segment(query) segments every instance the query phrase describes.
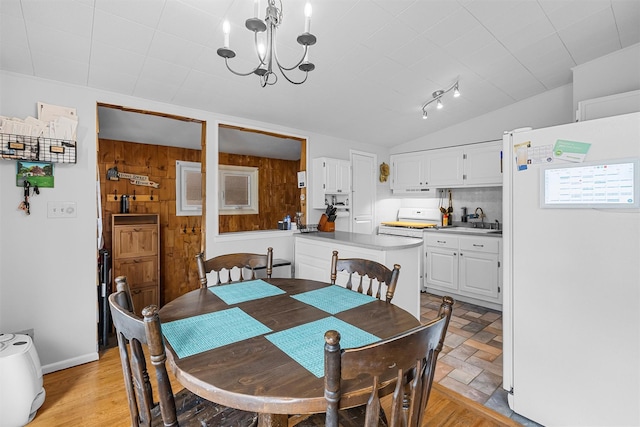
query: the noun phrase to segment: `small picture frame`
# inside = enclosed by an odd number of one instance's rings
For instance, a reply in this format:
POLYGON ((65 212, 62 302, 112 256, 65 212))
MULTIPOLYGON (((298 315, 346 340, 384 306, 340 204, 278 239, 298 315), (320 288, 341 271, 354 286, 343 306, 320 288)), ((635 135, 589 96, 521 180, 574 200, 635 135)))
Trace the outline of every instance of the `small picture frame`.
POLYGON ((28 180, 32 187, 37 185, 40 188, 54 188, 54 170, 53 163, 47 162, 16 161, 16 186, 23 187, 25 179, 28 180))

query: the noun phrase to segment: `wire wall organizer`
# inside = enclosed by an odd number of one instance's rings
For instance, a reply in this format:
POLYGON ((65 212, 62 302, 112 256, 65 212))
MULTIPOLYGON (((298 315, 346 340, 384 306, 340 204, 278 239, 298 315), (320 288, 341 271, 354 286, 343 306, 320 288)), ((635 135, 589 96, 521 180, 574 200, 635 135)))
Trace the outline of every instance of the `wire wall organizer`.
POLYGON ((58 163, 77 163, 77 142, 75 141, 33 136, 8 134, 0 133, 0 158, 10 160, 40 161, 58 163))

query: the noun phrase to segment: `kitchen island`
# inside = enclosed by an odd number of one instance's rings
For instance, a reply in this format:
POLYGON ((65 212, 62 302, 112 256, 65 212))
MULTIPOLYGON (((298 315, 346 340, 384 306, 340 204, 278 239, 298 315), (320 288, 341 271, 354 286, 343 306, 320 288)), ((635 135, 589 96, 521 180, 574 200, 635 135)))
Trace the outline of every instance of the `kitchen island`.
MULTIPOLYGON (((422 239, 385 235, 377 235, 343 232, 336 232, 298 233, 294 234, 294 267, 295 277, 328 282, 330 278, 331 260, 333 250, 337 250, 340 258, 363 258, 378 262, 391 269, 395 263, 401 266, 398 282, 392 303, 411 313, 415 318, 420 319, 420 295, 422 279, 422 263, 423 243, 422 239)), ((337 284, 344 284, 347 280, 346 273, 339 274, 337 284)))

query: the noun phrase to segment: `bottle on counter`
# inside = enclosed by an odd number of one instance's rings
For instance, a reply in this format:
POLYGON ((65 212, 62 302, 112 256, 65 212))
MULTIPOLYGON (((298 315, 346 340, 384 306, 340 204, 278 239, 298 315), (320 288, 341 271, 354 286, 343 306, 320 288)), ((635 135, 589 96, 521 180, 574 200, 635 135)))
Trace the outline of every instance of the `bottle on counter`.
POLYGON ((446 213, 444 213, 442 219, 442 226, 445 227, 449 225, 449 215, 446 213))
POLYGON ((290 215, 287 214, 285 218, 286 229, 289 230, 291 229, 291 220, 290 215))

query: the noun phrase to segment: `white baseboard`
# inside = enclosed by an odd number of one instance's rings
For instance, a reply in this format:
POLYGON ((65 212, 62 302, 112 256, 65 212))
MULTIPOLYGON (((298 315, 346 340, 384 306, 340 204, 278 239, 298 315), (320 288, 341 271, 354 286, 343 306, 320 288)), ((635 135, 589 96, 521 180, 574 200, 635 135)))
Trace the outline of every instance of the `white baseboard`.
POLYGON ((55 363, 44 365, 42 367, 43 374, 47 374, 53 372, 61 370, 80 365, 86 363, 98 360, 99 356, 98 352, 94 352, 83 355, 69 359, 66 359, 55 363))

